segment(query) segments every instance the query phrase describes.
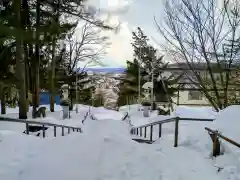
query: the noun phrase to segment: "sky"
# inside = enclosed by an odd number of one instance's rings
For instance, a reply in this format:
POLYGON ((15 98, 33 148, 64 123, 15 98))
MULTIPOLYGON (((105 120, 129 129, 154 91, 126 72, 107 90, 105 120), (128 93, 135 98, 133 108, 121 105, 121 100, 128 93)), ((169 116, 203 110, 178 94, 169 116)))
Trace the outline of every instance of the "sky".
POLYGON ((154 23, 154 16, 161 21, 163 12, 162 7, 162 0, 88 0, 88 5, 101 9, 102 12, 110 12, 110 24, 116 24, 116 25, 120 23, 120 30, 118 33, 112 32, 107 31, 102 33, 110 37, 111 46, 107 50, 107 55, 100 60, 106 65, 112 67, 117 67, 126 66, 126 60, 133 60, 133 50, 131 45, 132 35, 132 31, 138 26, 142 28, 144 32, 151 40, 152 36, 155 41, 152 41, 153 46, 157 47, 156 40, 158 43, 161 39, 161 36, 157 31, 156 27, 154 23))

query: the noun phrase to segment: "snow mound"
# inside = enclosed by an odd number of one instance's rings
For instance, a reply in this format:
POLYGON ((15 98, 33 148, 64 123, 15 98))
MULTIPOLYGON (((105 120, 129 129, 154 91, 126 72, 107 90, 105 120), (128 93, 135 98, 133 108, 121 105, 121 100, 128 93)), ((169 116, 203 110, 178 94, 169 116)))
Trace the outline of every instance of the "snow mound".
POLYGON ((119 138, 122 139, 122 138, 126 139, 131 140, 130 129, 130 127, 128 123, 121 121, 112 121, 112 119, 104 119, 106 120, 96 121, 88 121, 84 127, 84 131, 83 136, 93 136, 97 138, 106 138, 104 137, 115 139, 119 138))
POLYGON ((92 110, 91 111, 98 120, 110 119, 115 120, 121 120, 121 119, 124 115, 124 113, 112 110, 106 109, 103 107, 100 107, 96 108, 92 108, 92 110))
POLYGON ((183 118, 199 118, 204 119, 204 118, 208 119, 213 118, 211 119, 215 119, 217 112, 214 111, 212 107, 195 107, 181 106, 177 106, 175 110, 172 115, 177 116, 183 118))
MULTIPOLYGON (((113 119, 120 119, 123 113, 107 110, 103 108, 91 108, 91 113, 102 116, 100 121, 89 120, 84 124, 83 133, 75 133, 73 132, 69 135, 63 137, 59 134, 54 138, 48 138, 42 139, 37 137, 25 135, 8 131, 0 131, 0 152, 1 156, 0 167, 0 178, 6 180, 67 180, 77 180, 81 179, 94 180, 144 180, 148 179, 153 180, 172 180, 189 179, 200 180, 205 179, 222 180, 226 180, 226 177, 221 177, 221 174, 216 172, 216 168, 211 164, 211 160, 204 158, 203 153, 192 148, 193 141, 201 136, 201 132, 199 133, 199 125, 192 122, 190 128, 187 123, 181 123, 180 132, 180 137, 184 137, 180 140, 178 148, 173 148, 173 142, 168 139, 173 137, 173 123, 168 123, 163 126, 163 141, 152 145, 140 144, 131 140, 131 136, 129 132, 130 128, 128 123, 123 121, 114 121, 113 119), (188 142, 189 137, 192 137, 192 132, 197 136, 188 142), (186 132, 186 137, 181 135, 186 132)), ((152 116, 147 121, 155 121, 154 116, 152 116)), ((137 117, 139 121, 146 121, 146 119, 137 117)), ((200 130, 204 132, 204 127, 200 130)))
POLYGON ((133 104, 131 105, 126 105, 119 107, 119 111, 122 112, 128 112, 126 111, 137 112, 138 111, 139 105, 137 104, 133 104))
POLYGON ((239 121, 240 113, 240 106, 238 105, 233 105, 231 106, 230 106, 221 111, 217 117, 216 115, 216 120, 213 127, 214 127, 220 131, 221 132, 226 136, 236 141, 240 141, 239 139, 240 135, 240 129, 239 131, 240 123, 240 119, 239 121))
POLYGON ((40 144, 41 139, 34 136, 27 135, 23 135, 25 134, 5 130, 7 131, 0 131, 0 152, 1 156, 0 165, 0 175, 1 179, 8 180, 19 180, 21 179, 21 175, 25 170, 26 172, 25 165, 26 161, 27 161, 35 156, 38 148, 40 144))
POLYGON ((75 180, 84 179, 95 180, 99 179, 118 180, 126 179, 137 180, 144 180, 149 178, 152 180, 158 180, 161 176, 161 167, 155 164, 160 162, 160 153, 153 153, 156 151, 150 147, 141 148, 139 144, 131 140, 127 129, 127 125, 123 122, 119 121, 103 120, 105 121, 89 121, 86 126, 85 133, 81 134, 74 133, 67 136, 41 140, 32 136, 19 135, 18 133, 4 132, 4 142, 0 141, 0 153, 2 154, 0 164, 0 176, 5 180, 43 180, 41 179, 50 180, 54 179, 61 180, 75 180))

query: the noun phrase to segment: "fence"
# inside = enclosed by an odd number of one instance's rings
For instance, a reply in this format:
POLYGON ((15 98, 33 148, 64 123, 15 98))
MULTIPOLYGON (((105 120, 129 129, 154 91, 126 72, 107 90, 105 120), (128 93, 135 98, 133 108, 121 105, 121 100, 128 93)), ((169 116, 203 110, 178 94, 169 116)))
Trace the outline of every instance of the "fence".
POLYGON ((127 111, 121 119, 121 121, 125 121, 129 116, 127 111))
POLYGON ((51 123, 43 122, 32 121, 26 120, 17 119, 4 117, 0 117, 0 121, 10 122, 21 123, 25 124, 26 125, 26 129, 25 130, 26 134, 29 134, 29 125, 38 125, 42 126, 43 138, 47 137, 46 136, 46 127, 53 127, 54 129, 54 137, 58 136, 57 135, 57 128, 61 128, 61 135, 63 136, 65 135, 64 130, 67 129, 68 131, 68 133, 69 135, 72 129, 72 132, 78 132, 82 133, 82 129, 79 127, 68 126, 55 124, 51 123))
POLYGON ((210 129, 210 128, 205 127, 206 130, 210 133, 212 133, 213 137, 212 136, 213 143, 213 147, 212 152, 213 156, 217 156, 220 155, 220 144, 218 140, 218 138, 220 138, 237 147, 240 148, 240 144, 223 135, 218 132, 218 131, 210 129))
POLYGON ((141 137, 147 138, 147 130, 149 126, 150 128, 150 141, 153 142, 153 127, 155 126, 159 126, 158 131, 158 138, 161 138, 162 132, 162 125, 166 123, 173 122, 175 122, 174 139, 174 147, 177 147, 178 145, 178 139, 179 125, 179 121, 212 121, 215 119, 206 119, 192 118, 188 118, 172 117, 174 118, 169 118, 164 120, 158 121, 151 123, 135 127, 132 127, 131 132, 131 134, 140 136, 141 137))
POLYGON ((86 122, 88 115, 89 117, 89 112, 85 112, 87 113, 84 115, 83 121, 82 119, 82 124, 84 124, 85 120, 86 122))
POLYGON ((93 115, 95 114, 91 114, 90 117, 92 120, 99 120, 93 115))

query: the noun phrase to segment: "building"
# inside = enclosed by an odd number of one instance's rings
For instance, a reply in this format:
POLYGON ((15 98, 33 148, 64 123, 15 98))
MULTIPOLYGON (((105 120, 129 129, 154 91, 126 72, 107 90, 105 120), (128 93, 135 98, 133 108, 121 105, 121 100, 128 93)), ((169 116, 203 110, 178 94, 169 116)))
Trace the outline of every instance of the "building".
MULTIPOLYGON (((181 78, 180 78, 176 87, 179 87, 179 91, 177 96, 172 98, 173 102, 180 105, 197 106, 211 106, 211 105, 208 100, 204 95, 203 92, 199 91, 197 86, 193 84, 198 82, 194 73, 193 72, 186 63, 176 63, 178 64, 173 64, 169 65, 169 71, 176 77, 182 74, 181 78)), ((207 83, 208 81, 209 85, 209 89, 212 89, 212 87, 209 73, 208 72, 205 63, 191 63, 191 65, 193 65, 196 72, 200 73, 200 77, 207 83)), ((229 83, 229 88, 234 89, 238 89, 240 88, 237 82, 240 76, 235 74, 239 74, 238 70, 231 70, 231 77, 232 77, 229 83)), ((220 83, 218 83, 217 84, 217 88, 219 89, 223 89, 222 85, 221 87, 220 81, 219 79, 220 77, 219 68, 216 68, 216 72, 213 72, 214 79, 220 83)), ((239 96, 238 90, 234 91, 230 91, 234 94, 235 94, 235 98, 238 98, 239 96)), ((224 95, 223 91, 218 91, 222 99, 224 99, 224 95)), ((216 67, 216 64, 212 63, 212 68, 216 67)), ((223 69, 226 68, 222 67, 223 69)))

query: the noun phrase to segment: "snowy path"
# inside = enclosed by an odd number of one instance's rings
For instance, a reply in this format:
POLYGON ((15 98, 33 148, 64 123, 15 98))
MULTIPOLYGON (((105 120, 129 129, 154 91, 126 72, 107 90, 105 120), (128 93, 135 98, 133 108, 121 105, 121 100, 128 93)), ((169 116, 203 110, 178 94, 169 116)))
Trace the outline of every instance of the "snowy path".
MULTIPOLYGON (((205 179, 208 180, 240 180, 235 169, 230 171, 226 168, 221 172, 217 172, 218 168, 214 167, 213 161, 207 157, 212 147, 204 147, 209 145, 207 134, 204 130, 204 124, 198 123, 181 123, 180 130, 179 147, 173 148, 173 124, 170 123, 163 127, 163 131, 162 138, 154 144, 140 144, 131 140, 132 136, 129 133, 129 124, 120 120, 124 113, 110 111, 99 108, 92 108, 94 114, 100 121, 86 121, 82 134, 77 133, 73 133, 67 136, 54 138, 49 137, 45 139, 41 139, 37 137, 24 135, 20 133, 14 133, 0 130, 0 179, 9 180, 77 180, 81 179, 94 180, 174 180, 186 180, 190 179, 199 180, 205 179)), ((74 124, 79 122, 79 118, 76 114, 76 119, 72 119, 74 124)), ((141 123, 147 120, 140 119, 141 123)), ((155 120, 153 116, 149 121, 155 120)), ((236 158, 236 168, 238 161, 236 158)), ((229 163, 231 166, 233 160, 229 163)))
POLYGON ((153 180, 184 180, 189 179, 200 180, 204 179, 219 180, 227 180, 220 177, 215 168, 211 164, 211 160, 206 160, 202 154, 191 150, 171 148, 166 150, 160 148, 159 144, 150 145, 137 143, 131 140, 131 136, 128 134, 129 130, 127 124, 121 121, 103 120, 101 121, 88 121, 83 134, 78 134, 74 133, 68 136, 55 138, 40 139, 36 137, 14 134, 11 136, 2 133, 0 147, 0 154, 7 154, 11 157, 4 158, 0 165, 1 172, 0 177, 6 180, 54 180, 77 180, 81 179, 96 180, 144 180, 148 179, 153 180))

